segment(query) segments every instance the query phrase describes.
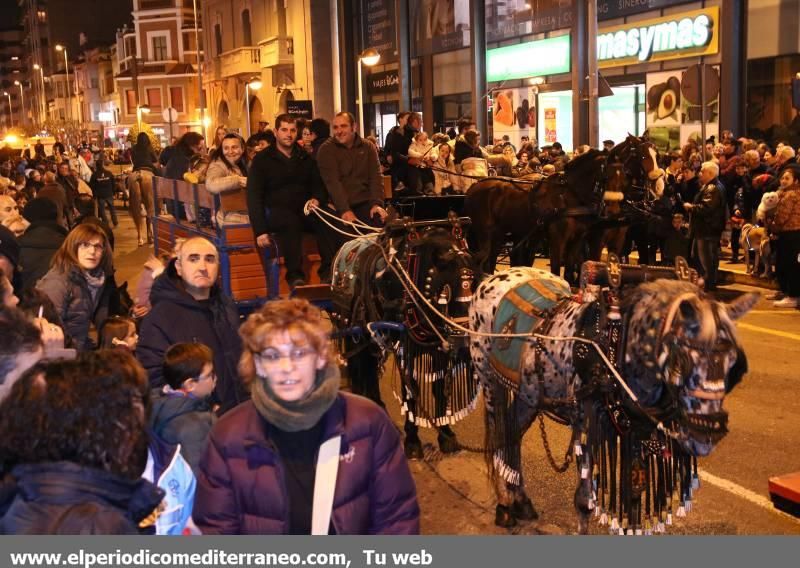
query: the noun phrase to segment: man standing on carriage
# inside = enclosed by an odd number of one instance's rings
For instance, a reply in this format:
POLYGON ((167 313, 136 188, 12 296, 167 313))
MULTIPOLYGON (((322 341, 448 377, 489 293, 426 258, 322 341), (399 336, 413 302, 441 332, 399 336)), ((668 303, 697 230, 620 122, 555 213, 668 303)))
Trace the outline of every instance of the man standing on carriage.
POLYGON ((317 162, 333 209, 344 222, 351 223, 357 220, 370 225, 382 225, 388 214, 383 207, 383 186, 377 150, 374 145, 362 138, 356 131, 355 117, 350 112, 340 112, 335 116, 332 124, 334 136, 320 147, 317 157, 317 162))
POLYGON ((297 146, 297 131, 296 118, 288 114, 281 114, 275 120, 276 143, 255 155, 251 164, 247 182, 247 199, 249 216, 258 247, 265 248, 271 246, 270 234, 274 234, 286 266, 286 279, 291 288, 306 284, 306 278, 302 266, 302 236, 304 231, 316 234, 321 261, 318 273, 322 282, 329 280, 332 260, 336 252, 335 242, 316 217, 305 216, 303 210, 305 203, 313 198, 319 201, 323 199, 324 190, 317 165, 311 155, 297 146))

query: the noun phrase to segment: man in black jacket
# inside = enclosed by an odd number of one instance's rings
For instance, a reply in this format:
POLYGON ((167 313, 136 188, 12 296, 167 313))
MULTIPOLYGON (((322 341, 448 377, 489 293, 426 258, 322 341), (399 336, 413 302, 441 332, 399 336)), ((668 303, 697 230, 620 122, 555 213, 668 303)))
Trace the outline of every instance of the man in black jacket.
POLYGON ((286 280, 292 288, 305 284, 306 278, 302 266, 302 236, 304 231, 316 233, 321 260, 319 275, 322 282, 330 279, 330 268, 335 251, 335 243, 322 228, 316 217, 306 216, 303 211, 306 202, 315 198, 317 203, 324 200, 324 190, 316 162, 311 156, 296 145, 297 135, 296 117, 283 113, 276 118, 275 127, 276 143, 256 155, 250 167, 247 184, 247 199, 249 216, 258 247, 267 248, 271 243, 270 233, 275 234, 286 268, 286 280))
POLYGON ((56 203, 44 197, 38 197, 28 202, 23 211, 23 217, 32 224, 18 240, 20 247, 20 262, 23 268, 22 274, 21 291, 35 287, 36 282, 48 272, 53 257, 67 236, 67 232, 59 218, 59 211, 56 203))
POLYGON ((222 290, 217 280, 219 273, 219 253, 211 242, 201 237, 193 237, 183 243, 176 258, 170 262, 164 272, 154 281, 150 296, 153 308, 143 319, 136 354, 149 376, 151 387, 160 387, 164 385, 163 370, 164 356, 169 347, 177 343, 202 343, 213 351, 214 369, 218 379, 215 390, 217 400, 220 404, 220 414, 247 400, 248 396, 238 377, 237 367, 243 346, 238 334, 239 320, 237 309, 233 302, 222 290))
POLYGON ((716 289, 717 283, 717 274, 719 263, 719 242, 727 220, 727 208, 724 189, 718 178, 719 174, 719 168, 717 164, 709 161, 703 163, 698 177, 702 187, 695 197, 693 203, 684 203, 684 209, 691 213, 690 230, 697 256, 702 269, 706 291, 712 291, 716 289))

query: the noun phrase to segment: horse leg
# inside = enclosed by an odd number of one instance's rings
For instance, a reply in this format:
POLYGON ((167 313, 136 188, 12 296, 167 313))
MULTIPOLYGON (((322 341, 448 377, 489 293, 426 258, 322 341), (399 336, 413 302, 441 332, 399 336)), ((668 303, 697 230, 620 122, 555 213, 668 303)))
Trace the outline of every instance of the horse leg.
MULTIPOLYGON (((405 437, 404 444, 404 452, 408 460, 418 459, 422 460, 424 456, 422 444, 418 434, 419 427, 406 415, 404 426, 405 437)), ((409 410, 411 410, 412 401, 405 401, 409 406, 409 410)))
POLYGON ((588 534, 589 519, 596 506, 596 495, 593 484, 593 461, 590 449, 585 445, 580 443, 581 436, 584 431, 583 426, 573 425, 575 445, 576 450, 575 460, 578 476, 578 484, 574 496, 574 505, 578 514, 578 534, 588 534))
MULTIPOLYGON (((438 434, 437 441, 441 452, 445 454, 454 453, 460 450, 460 445, 455 434, 448 424, 443 425, 437 425, 436 428, 438 434)), ((447 413, 447 409, 448 397, 445 391, 445 380, 441 379, 433 382, 433 392, 436 410, 435 415, 438 417, 445 417, 447 413)))
POLYGON ((135 172, 129 175, 127 182, 129 195, 129 212, 134 222, 137 233, 138 245, 141 246, 144 244, 142 237, 141 193, 140 180, 141 173, 135 172))
POLYGON ((368 398, 385 409, 385 405, 381 399, 378 378, 378 372, 379 362, 377 354, 369 347, 365 347, 352 356, 348 360, 348 372, 351 382, 351 389, 353 393, 368 398))
MULTIPOLYGON (((520 470, 519 483, 513 489, 513 494, 512 513, 517 520, 529 521, 538 519, 539 515, 534 506, 531 500, 525 491, 524 477, 521 470, 521 446, 520 448, 520 470)), ((536 409, 525 403, 517 405, 517 424, 519 424, 519 433, 520 444, 525 434, 531 426, 537 415, 536 409)))

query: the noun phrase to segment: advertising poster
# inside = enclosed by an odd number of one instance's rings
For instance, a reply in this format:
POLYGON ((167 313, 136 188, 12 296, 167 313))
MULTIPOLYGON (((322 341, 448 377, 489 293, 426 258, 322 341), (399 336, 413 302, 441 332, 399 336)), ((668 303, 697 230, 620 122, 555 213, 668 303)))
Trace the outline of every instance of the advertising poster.
POLYGON ((704 105, 705 105, 705 120, 707 124, 718 123, 719 111, 720 78, 719 67, 712 65, 693 65, 682 73, 681 86, 681 103, 682 124, 700 124, 704 105), (702 99, 701 96, 701 73, 704 81, 702 99))
POLYGON ((551 144, 557 141, 557 107, 544 108, 544 144, 551 144))
POLYGON ((681 134, 682 113, 681 98, 681 86, 682 70, 677 70, 668 72, 650 73, 646 76, 645 120, 650 139, 661 153, 679 149, 683 138, 681 134))
POLYGON ((382 63, 396 60, 396 17, 394 0, 368 0, 366 17, 364 21, 364 35, 367 46, 375 49, 380 52, 382 63))
POLYGON ((533 140, 536 136, 536 95, 533 88, 501 89, 493 92, 492 120, 493 136, 496 140, 507 134, 511 142, 518 149, 520 145, 522 135, 528 136, 533 140))
POLYGON ((469 14, 469 0, 411 0, 410 5, 411 20, 413 24, 412 53, 416 56, 444 52, 468 46, 470 37, 469 14))

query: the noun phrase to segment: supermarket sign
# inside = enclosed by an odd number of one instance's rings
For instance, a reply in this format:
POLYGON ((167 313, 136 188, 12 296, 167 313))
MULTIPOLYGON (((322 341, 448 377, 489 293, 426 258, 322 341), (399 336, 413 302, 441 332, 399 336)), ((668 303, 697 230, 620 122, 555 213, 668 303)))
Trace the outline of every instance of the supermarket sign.
POLYGON ((597 52, 599 67, 609 67, 667 60, 691 56, 709 55, 719 52, 719 6, 714 6, 703 9, 652 19, 635 22, 600 30, 597 39, 597 52))
POLYGON ((488 50, 486 59, 487 81, 492 82, 566 73, 570 72, 570 34, 561 36, 497 48, 488 50))

